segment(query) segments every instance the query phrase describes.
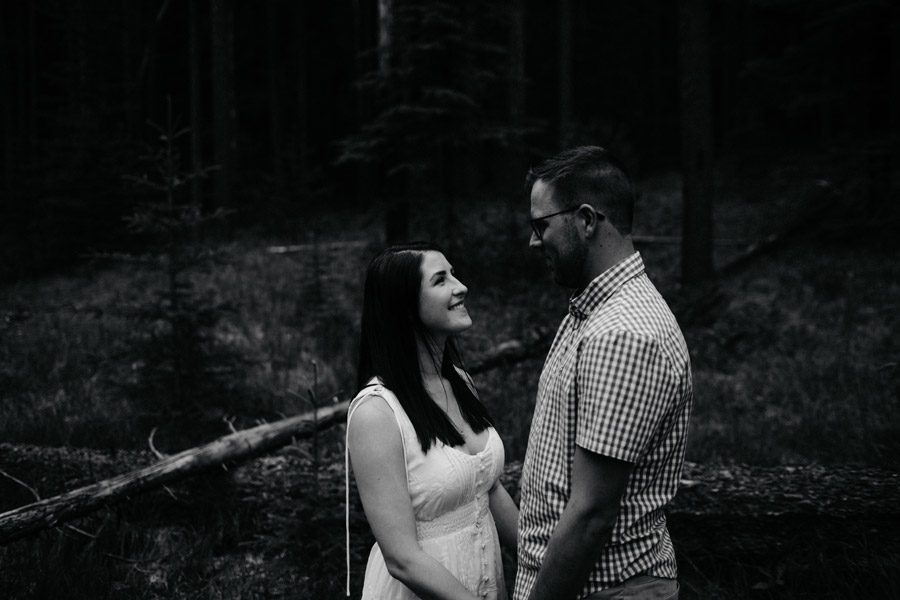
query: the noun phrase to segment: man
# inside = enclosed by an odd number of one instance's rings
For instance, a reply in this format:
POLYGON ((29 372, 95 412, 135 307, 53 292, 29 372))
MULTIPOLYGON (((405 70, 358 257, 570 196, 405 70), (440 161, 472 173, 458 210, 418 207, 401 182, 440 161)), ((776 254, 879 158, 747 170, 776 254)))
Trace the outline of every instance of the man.
POLYGON ((518 549, 519 563, 514 600, 634 598, 670 599, 678 596, 676 563, 663 509, 675 495, 681 474, 693 392, 688 351, 677 321, 647 275, 630 238, 635 191, 622 166, 601 147, 580 147, 559 154, 528 173, 526 188, 530 191, 531 247, 541 251, 559 285, 575 290, 542 370, 522 475, 518 549))

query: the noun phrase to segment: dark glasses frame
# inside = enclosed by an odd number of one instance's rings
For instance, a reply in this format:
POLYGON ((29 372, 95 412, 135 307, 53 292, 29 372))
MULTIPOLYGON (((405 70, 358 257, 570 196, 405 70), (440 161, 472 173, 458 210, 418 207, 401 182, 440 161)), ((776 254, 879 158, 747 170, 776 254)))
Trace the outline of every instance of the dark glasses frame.
POLYGON ((543 231, 538 228, 538 224, 552 217, 563 214, 579 210, 583 205, 572 207, 553 213, 532 219, 529 220, 532 230, 538 241, 542 241, 543 231))

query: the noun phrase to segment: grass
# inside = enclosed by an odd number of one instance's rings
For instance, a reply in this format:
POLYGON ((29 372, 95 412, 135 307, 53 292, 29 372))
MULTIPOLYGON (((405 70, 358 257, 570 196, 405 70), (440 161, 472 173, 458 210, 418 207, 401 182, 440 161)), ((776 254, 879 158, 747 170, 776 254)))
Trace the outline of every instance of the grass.
POLYGON ((765 543, 748 548, 744 540, 734 538, 733 523, 712 523, 702 517, 671 524, 671 530, 676 540, 683 540, 677 547, 683 598, 719 600, 772 600, 782 598, 895 598, 899 595, 900 556, 897 526, 874 518, 851 521, 830 520, 826 529, 816 516, 803 519, 792 517, 779 519, 760 518, 756 525, 765 543), (689 530, 706 529, 708 536, 692 535, 689 530), (708 545, 702 545, 699 540, 706 540, 708 545))
MULTIPOLYGON (((0 430, 4 440, 38 444, 133 448, 143 447, 151 428, 168 426, 152 398, 126 392, 140 385, 143 362, 133 356, 144 339, 166 324, 146 323, 129 315, 145 295, 163 282, 145 267, 118 265, 101 269, 89 266, 70 276, 9 286, 0 292, 0 304, 8 309, 0 349, 0 383, 0 430)), ((309 266, 293 258, 268 255, 261 240, 257 247, 228 248, 235 260, 211 274, 195 273, 194 287, 212 293, 211 303, 234 306, 224 313, 214 333, 216 340, 241 355, 247 365, 235 387, 239 394, 225 395, 208 403, 220 409, 201 416, 216 423, 219 431, 224 432, 221 416, 238 416, 237 425, 309 409, 308 389, 321 396, 351 392, 356 321, 353 294, 343 287, 357 277, 358 265, 336 280, 311 277, 309 266), (326 296, 316 300, 318 286, 326 296)), ((172 440, 183 444, 201 442, 206 438, 172 440)), ((201 435, 216 435, 206 428, 201 435)), ((165 432, 158 439, 166 445, 165 432)))
MULTIPOLYGON (((250 536, 257 519, 240 505, 229 480, 217 472, 168 491, 153 492, 125 504, 98 512, 78 521, 76 530, 66 528, 52 529, 0 549, 0 564, 3 568, 0 583, 6 598, 123 598, 148 599, 168 597, 218 597, 211 593, 220 583, 214 570, 240 541, 250 536)), ((225 597, 239 597, 241 586, 226 587, 225 597)), ((241 570, 244 561, 236 560, 230 571, 241 570)))
MULTIPOLYGON (((170 453, 228 432, 223 417, 242 427, 307 410, 312 402, 353 395, 362 271, 378 244, 377 222, 369 215, 335 211, 319 221, 318 239, 364 239, 372 244, 285 255, 270 255, 264 247, 283 241, 252 236, 220 248, 228 257, 219 268, 191 273, 195 289, 227 308, 214 331, 216 341, 242 357, 245 365, 231 386, 203 402, 203 410, 167 416, 152 397, 129 391, 140 387, 143 364, 134 358, 142 339, 166 325, 135 320, 132 310, 164 283, 159 271, 145 265, 88 263, 65 274, 0 288, 0 439, 9 442, 103 448, 144 448, 153 427, 157 447, 170 453)), ((850 462, 892 468, 900 445, 898 299, 900 290, 896 248, 876 240, 806 238, 718 283, 718 301, 683 326, 693 362, 696 395, 687 458, 695 462, 775 464, 850 462)), ((240 502, 226 501, 222 486, 212 499, 199 500, 192 491, 181 507, 191 516, 179 521, 163 493, 150 496, 144 512, 105 512, 78 523, 97 537, 51 531, 0 552, 4 583, 23 597, 243 598, 276 597, 284 590, 273 582, 283 575, 297 597, 331 597, 340 594, 343 553, 340 496, 325 504, 295 489, 285 491, 297 502, 277 543, 258 537, 261 515, 244 513, 240 502)), ((506 340, 521 338, 536 329, 553 331, 566 310, 566 294, 552 285, 540 261, 526 252, 526 222, 495 203, 473 199, 459 206, 461 224, 448 253, 470 290, 469 306, 476 325, 462 337, 462 347, 470 359, 506 340)), ((722 563, 713 547, 684 553, 685 598, 804 598, 803 581, 816 581, 814 589, 852 595, 861 582, 885 580, 873 594, 891 593, 897 548, 881 549, 876 535, 854 529, 838 540, 816 539, 812 532, 775 558, 755 556, 722 563)), ((541 360, 533 360, 480 375, 478 385, 496 420, 510 459, 523 457, 541 360)), ((773 230, 795 191, 781 183, 777 194, 726 192, 715 210, 718 237, 753 240, 773 230)), ((644 200, 637 215, 636 234, 679 235, 680 205, 677 176, 663 175, 644 182, 644 200)), ((655 244, 640 247, 652 279, 671 302, 679 298, 677 245, 655 244)), ((326 468, 342 468, 338 430, 321 439, 326 468)), ((446 234, 438 218, 426 217, 414 225, 419 237, 440 238, 446 234)), ((354 581, 360 581, 366 546, 354 546, 354 581)), ((734 245, 716 248, 719 264, 734 255, 734 245)))
POLYGON ((737 460, 757 464, 781 464, 795 462, 853 462, 891 466, 897 451, 896 433, 900 422, 900 408, 897 404, 898 317, 892 306, 898 296, 897 267, 888 250, 845 247, 841 253, 813 244, 786 252, 775 272, 760 265, 743 274, 726 293, 726 301, 710 316, 711 320, 689 329, 688 342, 693 349, 698 402, 691 450, 696 461, 733 459, 731 449, 739 449, 737 460))

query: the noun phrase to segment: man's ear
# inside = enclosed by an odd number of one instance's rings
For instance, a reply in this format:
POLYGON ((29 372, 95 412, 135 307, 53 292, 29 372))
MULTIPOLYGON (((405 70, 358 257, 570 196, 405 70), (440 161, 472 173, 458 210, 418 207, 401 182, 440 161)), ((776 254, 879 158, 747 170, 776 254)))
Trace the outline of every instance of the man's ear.
POLYGON ((598 235, 600 223, 605 219, 605 216, 588 204, 582 204, 578 211, 578 216, 583 219, 584 225, 585 237, 590 238, 597 234, 598 235))

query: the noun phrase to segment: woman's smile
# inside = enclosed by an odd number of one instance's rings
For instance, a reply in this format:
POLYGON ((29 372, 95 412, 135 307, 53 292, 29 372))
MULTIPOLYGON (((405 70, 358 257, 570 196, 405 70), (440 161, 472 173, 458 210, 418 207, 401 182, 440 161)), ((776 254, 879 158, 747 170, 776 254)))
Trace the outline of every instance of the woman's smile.
POLYGON ((460 299, 458 302, 451 304, 450 309, 452 311, 454 310, 459 311, 463 311, 468 312, 464 303, 464 299, 460 299))
POLYGON ((424 254, 420 270, 421 274, 419 308, 421 322, 431 334, 446 335, 460 333, 471 326, 472 322, 465 305, 468 289, 462 282, 457 279, 452 267, 441 252, 429 251, 424 254))

